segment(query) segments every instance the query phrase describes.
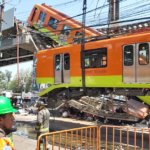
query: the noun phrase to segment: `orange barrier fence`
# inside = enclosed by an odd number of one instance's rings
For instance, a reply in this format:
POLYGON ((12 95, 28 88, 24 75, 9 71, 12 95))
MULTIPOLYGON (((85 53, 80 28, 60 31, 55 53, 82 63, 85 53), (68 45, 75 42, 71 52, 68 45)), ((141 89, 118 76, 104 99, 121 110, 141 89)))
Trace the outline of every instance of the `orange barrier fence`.
POLYGON ((46 149, 55 150, 90 150, 94 150, 98 149, 98 141, 99 137, 98 132, 98 127, 96 126, 89 126, 91 127, 74 128, 76 129, 65 130, 56 132, 48 133, 42 135, 38 138, 37 145, 37 150, 48 150, 46 149))
POLYGON ((37 150, 48 150, 46 149, 55 150, 150 150, 150 129, 144 129, 125 126, 115 126, 103 125, 99 127, 97 126, 93 126, 78 128, 49 133, 44 134, 39 137, 37 143, 37 150))
POLYGON ((136 150, 150 150, 150 129, 146 128, 138 128, 126 126, 113 126, 105 125, 99 127, 99 146, 100 150, 136 150))

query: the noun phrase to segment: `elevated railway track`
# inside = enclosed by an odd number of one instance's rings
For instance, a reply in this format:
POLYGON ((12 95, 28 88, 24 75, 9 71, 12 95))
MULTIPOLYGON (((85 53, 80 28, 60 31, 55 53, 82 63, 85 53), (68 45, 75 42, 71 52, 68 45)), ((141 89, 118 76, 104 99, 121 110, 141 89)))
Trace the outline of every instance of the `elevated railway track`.
POLYGON ((39 32, 26 26, 23 26, 22 23, 20 23, 18 24, 19 30, 19 34, 17 34, 17 31, 15 27, 16 25, 12 28, 3 32, 3 35, 1 39, 0 52, 0 67, 9 65, 18 63, 17 62, 17 46, 19 46, 19 62, 24 62, 28 61, 33 60, 34 54, 40 50, 52 47, 54 47, 57 43, 55 42, 49 37, 45 35, 41 35, 43 34, 39 32))

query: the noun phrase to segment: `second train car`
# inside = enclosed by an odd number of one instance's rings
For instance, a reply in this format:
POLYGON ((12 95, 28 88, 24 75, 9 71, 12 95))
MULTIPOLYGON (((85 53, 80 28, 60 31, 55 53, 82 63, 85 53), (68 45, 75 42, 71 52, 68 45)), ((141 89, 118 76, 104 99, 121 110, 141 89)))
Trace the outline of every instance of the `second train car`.
MULTIPOLYGON (((41 32, 43 32, 50 36, 52 39, 61 45, 65 45, 74 43, 78 43, 81 41, 82 33, 82 24, 71 17, 70 17, 51 7, 45 4, 36 4, 32 10, 30 15, 28 19, 28 24, 32 27, 41 32)), ((90 39, 95 38, 98 36, 102 35, 101 33, 91 28, 85 27, 85 34, 86 40, 92 40, 90 39)))

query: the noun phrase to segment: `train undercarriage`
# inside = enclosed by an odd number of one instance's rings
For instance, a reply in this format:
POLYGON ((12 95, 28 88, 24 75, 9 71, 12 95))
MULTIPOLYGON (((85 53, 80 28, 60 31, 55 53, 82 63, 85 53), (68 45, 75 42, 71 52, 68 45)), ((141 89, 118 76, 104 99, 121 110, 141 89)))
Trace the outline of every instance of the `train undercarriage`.
POLYGON ((66 110, 71 115, 77 115, 76 113, 84 114, 84 118, 86 116, 90 116, 97 119, 102 120, 106 122, 109 120, 113 120, 121 122, 125 121, 130 122, 138 122, 144 119, 150 118, 149 117, 149 106, 142 101, 137 97, 134 95, 142 96, 146 96, 150 95, 150 93, 149 89, 126 89, 98 88, 87 88, 83 90, 82 88, 67 88, 69 89, 63 88, 65 89, 57 89, 53 91, 48 94, 48 103, 51 108, 54 103, 56 108, 58 103, 59 106, 59 104, 64 103, 63 107, 65 112, 66 110), (71 110, 76 110, 74 111, 71 110))

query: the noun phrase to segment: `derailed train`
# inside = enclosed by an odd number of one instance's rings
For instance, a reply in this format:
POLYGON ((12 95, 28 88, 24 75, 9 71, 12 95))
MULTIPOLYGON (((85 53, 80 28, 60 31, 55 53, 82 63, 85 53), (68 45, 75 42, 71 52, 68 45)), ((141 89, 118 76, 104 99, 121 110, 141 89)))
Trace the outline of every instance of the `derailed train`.
MULTIPOLYGON (((73 99, 78 100, 85 96, 91 96, 97 98, 101 95, 105 96, 112 95, 123 95, 126 100, 124 101, 115 101, 110 98, 107 107, 99 107, 98 113, 95 112, 95 115, 105 118, 111 119, 126 120, 130 121, 132 120, 136 121, 140 119, 143 119, 148 116, 149 112, 150 98, 150 31, 145 32, 132 34, 130 35, 125 35, 107 39, 87 42, 85 44, 85 49, 81 51, 81 44, 73 44, 66 46, 43 50, 38 52, 36 56, 37 60, 36 65, 36 75, 37 83, 43 84, 47 84, 50 86, 39 94, 42 96, 48 95, 49 99, 62 100, 66 99, 67 100, 73 99)), ((104 99, 102 103, 106 105, 106 100, 104 99)), ((84 111, 88 113, 88 110, 84 111)))
MULTIPOLYGON (((28 19, 28 22, 29 26, 35 29, 41 33, 45 33, 46 35, 47 36, 54 40, 57 43, 62 46, 63 45, 67 45, 67 44, 80 41, 82 36, 82 24, 71 17, 70 17, 55 9, 45 4, 35 4, 34 8, 32 10, 30 15, 28 19), (77 37, 79 38, 76 38, 77 37)), ((86 27, 85 30, 85 36, 86 40, 90 40, 93 37, 99 36, 103 35, 99 32, 89 27, 86 27)))
POLYGON ((85 28, 85 35, 86 41, 85 46, 76 43, 81 42, 82 34, 82 24, 60 12, 45 4, 40 5, 36 4, 33 9, 28 19, 28 24, 33 28, 41 32, 47 33, 50 38, 57 42, 60 47, 43 50, 38 52, 36 56, 36 75, 37 83, 42 84, 46 84, 49 86, 39 94, 42 96, 47 96, 50 102, 51 99, 55 101, 60 100, 68 100, 70 106, 88 114, 88 113, 105 119, 111 119, 133 121, 137 121, 145 118, 149 115, 150 95, 150 31, 128 35, 119 35, 121 36, 100 40, 91 41, 93 38, 102 36, 102 34, 90 28, 85 28), (121 95, 122 99, 116 99, 116 97, 121 95), (69 44, 68 46, 61 46, 69 44))

